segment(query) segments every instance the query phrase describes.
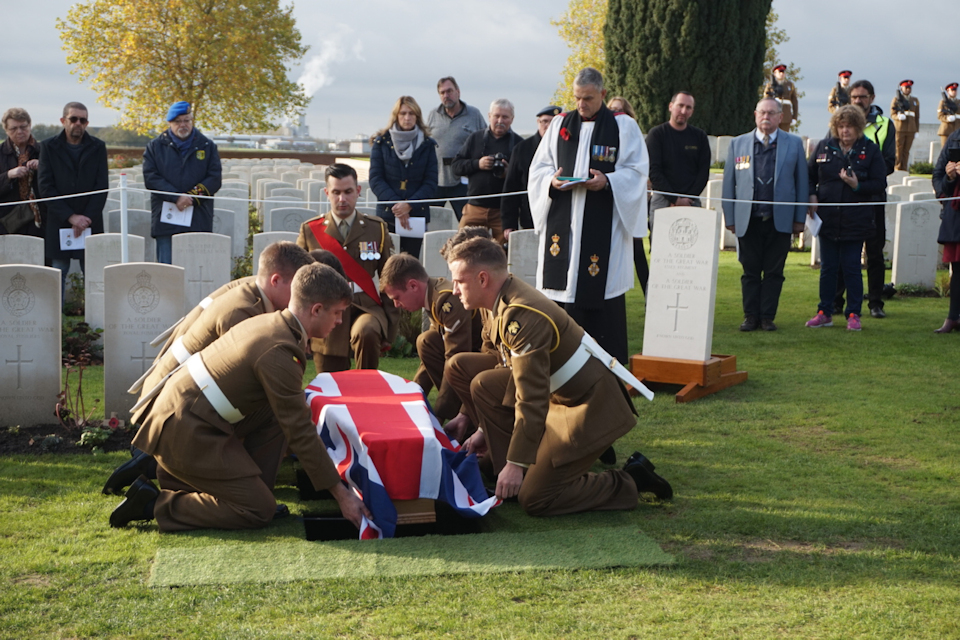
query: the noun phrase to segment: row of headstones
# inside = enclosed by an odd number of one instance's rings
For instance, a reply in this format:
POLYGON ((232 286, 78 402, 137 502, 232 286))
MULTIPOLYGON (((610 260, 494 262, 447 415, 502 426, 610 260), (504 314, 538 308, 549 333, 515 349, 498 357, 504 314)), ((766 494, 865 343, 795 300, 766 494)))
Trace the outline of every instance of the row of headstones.
MULTIPOLYGON (((930 288, 935 284, 937 266, 941 260, 942 250, 936 242, 939 226, 939 203, 930 201, 936 198, 930 179, 911 175, 903 171, 895 171, 888 177, 887 200, 885 207, 886 242, 884 248, 884 254, 893 260, 892 283, 897 284, 913 284, 930 288)), ((705 208, 722 211, 722 175, 713 174, 701 196, 705 208)), ((801 238, 801 246, 811 248, 811 266, 819 265, 819 247, 816 239, 806 230, 801 238)), ((720 249, 736 249, 736 236, 722 225, 717 239, 720 249)))

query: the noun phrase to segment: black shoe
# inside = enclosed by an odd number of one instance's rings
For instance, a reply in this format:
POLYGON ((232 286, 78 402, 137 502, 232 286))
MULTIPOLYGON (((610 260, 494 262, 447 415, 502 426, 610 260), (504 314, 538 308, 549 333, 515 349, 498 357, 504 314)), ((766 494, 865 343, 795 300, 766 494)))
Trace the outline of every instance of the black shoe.
POLYGON ((111 514, 109 520, 111 527, 118 528, 123 527, 135 520, 152 520, 154 516, 154 504, 160 492, 146 477, 140 476, 131 486, 124 499, 111 514))
POLYGON ((274 520, 285 518, 291 515, 288 507, 286 504, 278 503, 275 510, 274 520))
POLYGON ((144 476, 148 479, 156 479, 157 462, 153 457, 141 451, 138 455, 116 468, 104 485, 102 493, 106 495, 121 495, 124 488, 130 485, 140 476, 144 476))
POLYGON ((753 331, 757 329, 759 325, 757 318, 753 316, 746 316, 743 321, 739 327, 739 331, 748 332, 753 331))
POLYGON ((760 325, 762 330, 767 331, 776 331, 777 327, 772 319, 762 319, 760 325))
POLYGON ((654 472, 655 466, 644 456, 637 450, 628 459, 623 468, 633 479, 639 493, 649 492, 653 493, 661 500, 670 500, 674 494, 672 488, 666 480, 654 472))
POLYGON ((870 313, 871 317, 879 319, 885 318, 886 314, 882 307, 877 306, 870 309, 870 313))
POLYGON ((599 456, 599 460, 604 464, 609 465, 614 465, 617 459, 615 450, 611 445, 599 456))

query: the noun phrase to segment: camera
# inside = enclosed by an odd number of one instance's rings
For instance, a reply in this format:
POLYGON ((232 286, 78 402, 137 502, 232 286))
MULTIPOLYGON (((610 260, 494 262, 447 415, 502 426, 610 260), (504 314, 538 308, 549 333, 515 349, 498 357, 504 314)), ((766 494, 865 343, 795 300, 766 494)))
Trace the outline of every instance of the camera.
POLYGON ((507 160, 503 153, 497 153, 494 157, 492 172, 495 177, 500 178, 504 177, 507 160))

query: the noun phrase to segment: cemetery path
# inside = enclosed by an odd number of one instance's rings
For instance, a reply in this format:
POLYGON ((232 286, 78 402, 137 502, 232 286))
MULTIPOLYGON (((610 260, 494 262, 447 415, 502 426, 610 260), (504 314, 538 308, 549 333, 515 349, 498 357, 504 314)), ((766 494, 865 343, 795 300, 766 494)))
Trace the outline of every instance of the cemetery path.
MULTIPOLYGON (((77 445, 81 435, 80 429, 68 429, 59 424, 54 423, 29 427, 7 427, 0 429, 0 456, 32 454, 73 454, 92 453, 91 447, 77 445)), ((128 450, 135 432, 116 428, 110 435, 106 442, 98 445, 99 451, 108 452, 128 450)))

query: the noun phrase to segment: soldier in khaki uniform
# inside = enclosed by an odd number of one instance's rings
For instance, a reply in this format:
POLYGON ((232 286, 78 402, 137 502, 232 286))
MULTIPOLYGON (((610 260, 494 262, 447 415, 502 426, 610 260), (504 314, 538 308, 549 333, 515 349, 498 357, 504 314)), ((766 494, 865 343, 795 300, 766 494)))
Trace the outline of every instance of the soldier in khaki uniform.
POLYGON ((433 409, 437 417, 443 421, 453 418, 460 412, 461 403, 445 375, 445 364, 454 354, 480 351, 482 320, 479 310, 467 311, 453 292, 453 285, 444 278, 430 278, 419 260, 406 253, 393 255, 387 262, 380 278, 381 291, 398 307, 411 312, 422 309, 429 313, 430 327, 418 336, 417 350, 421 363, 413 380, 427 392, 435 386, 439 391, 433 409))
POLYGON ((639 491, 652 491, 665 500, 673 495, 669 484, 653 472, 651 464, 638 453, 631 457, 624 469, 590 473, 589 468, 614 440, 630 431, 636 423, 635 409, 617 375, 631 377, 617 361, 603 351, 555 302, 507 272, 505 252, 490 240, 475 237, 456 246, 447 255, 456 292, 466 309, 485 308, 492 310, 493 338, 500 360, 496 368, 478 374, 470 385, 481 428, 465 442, 466 450, 489 456, 498 475, 496 493, 502 500, 516 496, 528 515, 547 516, 590 510, 635 508, 639 491))
POLYGON ((793 82, 785 78, 786 65, 781 64, 774 67, 772 77, 764 87, 764 97, 772 98, 781 103, 783 114, 779 129, 789 132, 792 125, 796 123, 799 116, 797 91, 793 82))
POLYGON ((957 100, 957 95, 958 83, 954 82, 947 85, 944 92, 938 107, 938 118, 941 123, 938 129, 938 135, 941 140, 941 147, 945 147, 947 138, 960 127, 960 104, 957 100))
POLYGON ((895 170, 909 171, 910 151, 915 137, 919 130, 919 102, 917 98, 911 96, 913 80, 903 80, 891 103, 891 117, 896 129, 896 159, 895 170))
POLYGON ((350 166, 338 163, 327 167, 325 192, 331 204, 331 211, 325 215, 309 220, 301 225, 297 244, 308 250, 325 249, 332 252, 339 260, 354 290, 353 303, 342 325, 336 328, 326 339, 311 342, 317 372, 335 372, 349 369, 351 347, 358 369, 377 369, 381 352, 390 348, 397 333, 399 314, 393 305, 383 300, 373 282, 373 277, 379 273, 394 250, 386 222, 380 218, 356 211, 355 206, 360 193, 356 171, 350 166))
POLYGON ((828 100, 828 111, 832 114, 840 107, 851 103, 849 92, 850 79, 852 75, 852 71, 848 70, 842 70, 838 75, 838 80, 835 86, 831 90, 828 100))
POLYGON ((312 264, 302 268, 294 279, 289 309, 247 319, 189 360, 166 380, 148 408, 134 444, 157 459, 160 491, 142 475, 129 489, 123 502, 111 513, 110 526, 121 527, 134 520, 156 519, 161 532, 205 528, 244 529, 264 527, 273 519, 276 503, 266 470, 276 463, 278 443, 285 437, 316 488, 329 490, 340 506, 343 515, 359 527, 361 515, 370 515, 357 497, 342 484, 338 473, 317 435, 302 389, 307 339, 325 337, 339 322, 352 297, 348 283, 327 265, 312 264))

